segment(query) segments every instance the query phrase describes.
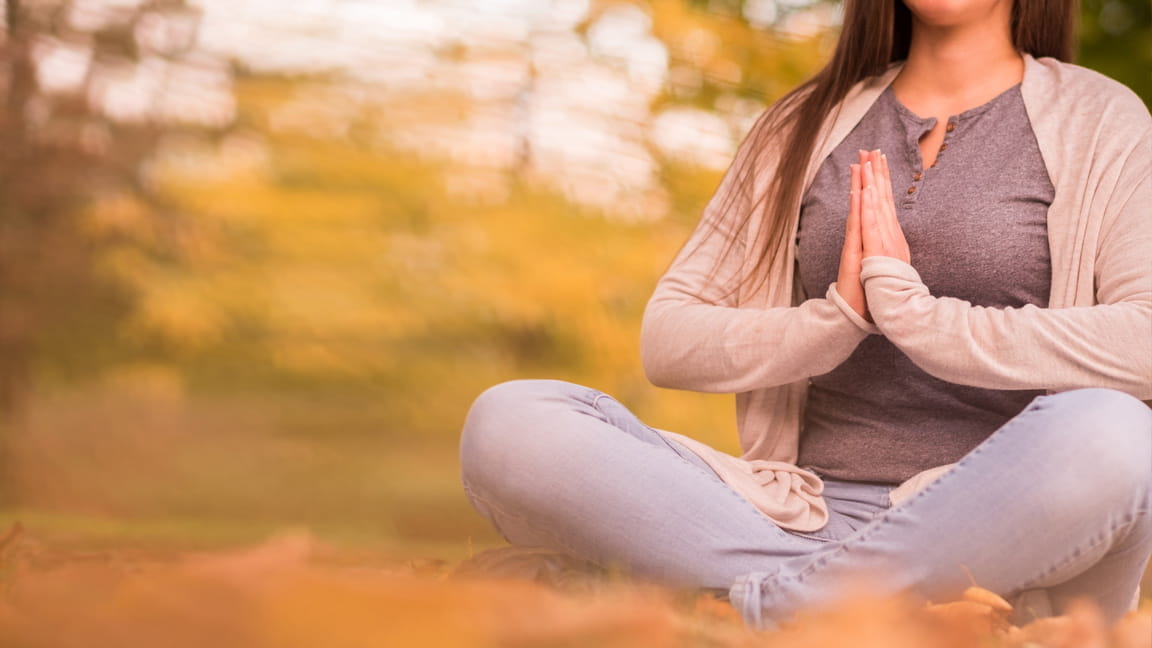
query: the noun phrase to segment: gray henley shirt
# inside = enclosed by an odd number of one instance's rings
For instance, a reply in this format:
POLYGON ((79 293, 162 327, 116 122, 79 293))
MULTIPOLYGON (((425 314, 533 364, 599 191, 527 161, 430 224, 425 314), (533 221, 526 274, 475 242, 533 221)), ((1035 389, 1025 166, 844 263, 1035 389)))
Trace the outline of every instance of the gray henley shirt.
MULTIPOLYGON (((901 104, 889 86, 848 136, 823 163, 802 201, 798 239, 799 278, 808 296, 822 296, 836 279, 848 205, 850 164, 856 162, 858 149, 879 149, 888 156, 898 217, 911 249, 911 261, 934 296, 956 297, 984 307, 1048 306, 1051 275, 1046 217, 1054 193, 1017 85, 982 105, 951 117, 935 165, 924 170, 918 141, 937 124, 935 118, 920 118, 901 104)), ((855 481, 899 483, 924 469, 957 461, 1025 407, 1040 392, 983 389, 946 382, 925 373, 880 334, 864 339, 849 359, 829 373, 812 378, 801 432, 798 464, 824 476, 855 481)))

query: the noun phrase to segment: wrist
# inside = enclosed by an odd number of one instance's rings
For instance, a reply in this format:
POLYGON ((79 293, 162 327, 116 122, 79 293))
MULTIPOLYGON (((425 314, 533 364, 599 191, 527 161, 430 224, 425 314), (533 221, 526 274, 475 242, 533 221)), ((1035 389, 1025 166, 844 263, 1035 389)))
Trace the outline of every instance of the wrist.
MULTIPOLYGON (((850 321, 858 328, 870 334, 880 334, 880 330, 870 319, 865 317, 867 313, 867 306, 866 301, 862 301, 863 305, 861 309, 865 315, 855 309, 839 291, 838 282, 830 285, 825 298, 833 302, 844 315, 850 321)), ((844 284, 847 285, 859 285, 858 278, 855 284, 844 284)), ((860 293, 863 298, 863 290, 861 286, 860 293)))

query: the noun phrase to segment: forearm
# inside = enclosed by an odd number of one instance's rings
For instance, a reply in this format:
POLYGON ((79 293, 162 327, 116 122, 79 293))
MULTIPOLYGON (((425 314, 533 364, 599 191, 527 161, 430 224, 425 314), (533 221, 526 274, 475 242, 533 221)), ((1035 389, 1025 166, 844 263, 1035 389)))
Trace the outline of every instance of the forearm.
POLYGON ((843 362, 869 333, 863 320, 850 318, 834 299, 834 284, 825 298, 808 300, 798 306, 763 309, 716 306, 654 297, 646 310, 641 331, 641 356, 648 379, 658 386, 707 392, 736 393, 784 384, 830 371, 843 362))
POLYGON ((912 266, 893 258, 876 256, 864 259, 862 275, 871 314, 881 332, 923 370, 941 379, 956 383, 994 389, 1048 389, 1057 391, 1085 387, 1110 387, 1144 399, 1152 398, 1152 295, 1135 295, 1115 303, 1063 309, 978 307, 959 299, 932 296, 912 266))

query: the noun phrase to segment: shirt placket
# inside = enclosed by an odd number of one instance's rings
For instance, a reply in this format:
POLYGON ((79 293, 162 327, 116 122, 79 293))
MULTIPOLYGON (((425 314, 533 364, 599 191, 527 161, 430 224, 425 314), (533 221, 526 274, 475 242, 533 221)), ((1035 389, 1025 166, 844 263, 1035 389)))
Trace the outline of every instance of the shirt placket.
MULTIPOLYGON (((913 162, 909 165, 914 170, 911 175, 910 182, 904 190, 902 205, 905 209, 913 209, 917 202, 917 198, 923 190, 923 186, 926 179, 926 170, 919 146, 919 140, 936 126, 936 118, 929 118, 924 120, 908 124, 906 131, 909 137, 906 143, 909 153, 908 157, 913 162)), ((933 162, 928 168, 935 168, 939 165, 950 145, 957 127, 957 116, 951 116, 946 124, 944 137, 933 162)))
MULTIPOLYGON (((905 188, 902 194, 901 207, 905 210, 911 210, 915 208, 925 175, 924 163, 919 146, 919 140, 935 126, 936 120, 932 118, 922 120, 914 118, 910 115, 904 115, 906 138, 905 146, 907 152, 906 157, 910 161, 911 181, 905 188)), ((898 192, 901 185, 894 181, 894 192, 898 192)))

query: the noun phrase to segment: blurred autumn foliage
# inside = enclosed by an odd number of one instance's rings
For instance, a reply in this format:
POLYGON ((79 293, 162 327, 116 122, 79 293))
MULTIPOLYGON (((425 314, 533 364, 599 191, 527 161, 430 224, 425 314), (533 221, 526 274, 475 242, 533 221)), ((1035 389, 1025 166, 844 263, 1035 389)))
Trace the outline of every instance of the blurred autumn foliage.
MULTIPOLYGON (((656 423, 696 431, 729 448, 731 415, 724 400, 656 391, 646 384, 635 361, 638 320, 652 283, 692 226, 741 132, 766 102, 811 72, 828 40, 809 24, 810 36, 776 39, 736 18, 667 1, 651 4, 558 2, 553 15, 525 8, 524 34, 500 32, 502 16, 475 9, 474 30, 430 36, 420 79, 365 77, 363 67, 301 70, 268 62, 279 40, 294 37, 288 25, 259 51, 244 50, 256 36, 213 41, 231 25, 211 3, 22 0, 8 3, 3 280, 0 315, 4 344, 5 441, 14 459, 0 475, 12 514, 65 526, 149 528, 149 519, 180 520, 209 529, 273 528, 281 524, 332 525, 353 536, 396 544, 458 543, 469 534, 498 539, 467 509, 454 471, 456 431, 473 396, 494 382, 529 375, 563 377, 600 386, 627 400, 656 423), (692 138, 707 134, 709 166, 693 161, 692 138)), ((386 16, 392 26, 449 11, 413 5, 386 16)))
POLYGON ((0 642, 10 647, 150 646, 244 648, 329 648, 420 645, 440 648, 582 646, 633 648, 695 646, 735 647, 886 648, 1146 648, 1152 644, 1152 610, 1133 612, 1108 628, 1093 605, 1079 602, 1065 616, 1040 619, 1015 627, 1006 619, 1011 608, 992 593, 973 587, 961 601, 931 605, 906 597, 875 597, 862 590, 825 609, 810 611, 772 631, 755 631, 743 626, 732 606, 703 593, 609 579, 561 589, 521 580, 455 577, 439 570, 385 562, 367 554, 350 557, 318 544, 305 533, 279 535, 259 545, 222 552, 185 554, 178 556, 48 552, 42 547, 24 546, 22 560, 5 571, 9 600, 0 605, 0 642))
MULTIPOLYGON (((194 51, 193 9, 179 1, 161 0, 111 8, 102 14, 83 4, 10 0, 5 3, 5 26, 0 75, 5 100, 0 120, 4 146, 0 146, 0 359, 0 419, 5 449, 18 432, 9 427, 21 421, 39 373, 63 355, 68 363, 91 370, 106 365, 112 358, 105 352, 131 297, 99 274, 103 253, 117 238, 140 236, 140 232, 116 232, 93 226, 85 214, 111 203, 134 201, 155 215, 148 223, 154 231, 167 232, 180 226, 165 220, 163 199, 150 189, 145 168, 164 138, 211 135, 212 120, 187 119, 205 114, 171 110, 182 98, 178 82, 212 74, 223 66, 194 51), (164 100, 135 106, 122 99, 149 67, 162 66, 174 82, 164 100)), ((0 464, 0 478, 10 484, 11 464, 0 464)), ((2 489, 11 498, 11 488, 2 489)))
MULTIPOLYGON (((837 3, 806 0, 574 0, 482 2, 316 0, 298 5, 260 0, 6 0, 0 62, 0 524, 19 519, 40 542, 185 551, 254 541, 284 526, 306 526, 327 542, 403 557, 459 558, 501 540, 469 507, 459 486, 455 442, 470 399, 490 384, 519 377, 561 377, 612 392, 652 425, 686 432, 723 449, 737 449, 728 398, 657 390, 647 384, 636 361, 639 318, 654 282, 693 226, 739 139, 762 108, 817 69, 833 43, 837 3)), ((1083 61, 1152 98, 1152 18, 1145 0, 1084 0, 1083 61)), ((252 605, 308 606, 291 588, 314 577, 365 602, 395 586, 300 572, 273 605, 254 589, 237 595, 252 605)), ((658 604, 635 603, 641 619, 668 618, 658 604)), ((675 621, 666 627, 671 645, 693 635, 675 621)), ((133 580, 132 598, 169 585, 133 580)))

